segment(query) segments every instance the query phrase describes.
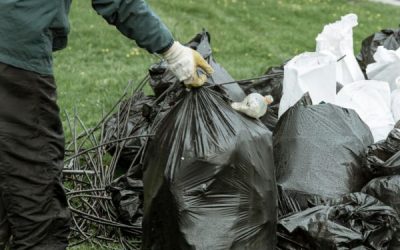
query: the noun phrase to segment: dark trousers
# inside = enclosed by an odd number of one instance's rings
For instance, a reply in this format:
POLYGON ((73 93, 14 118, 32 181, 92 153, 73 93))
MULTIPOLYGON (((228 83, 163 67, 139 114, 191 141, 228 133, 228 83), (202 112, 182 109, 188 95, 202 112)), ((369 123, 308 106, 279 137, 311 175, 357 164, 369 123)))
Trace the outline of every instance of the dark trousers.
POLYGON ((69 232, 70 213, 68 209, 65 193, 60 181, 63 164, 64 150, 64 138, 62 126, 59 116, 59 109, 56 103, 56 88, 53 76, 44 76, 0 63, 0 249, 3 249, 5 244, 10 241, 10 248, 18 250, 61 250, 67 247, 67 239, 69 232))

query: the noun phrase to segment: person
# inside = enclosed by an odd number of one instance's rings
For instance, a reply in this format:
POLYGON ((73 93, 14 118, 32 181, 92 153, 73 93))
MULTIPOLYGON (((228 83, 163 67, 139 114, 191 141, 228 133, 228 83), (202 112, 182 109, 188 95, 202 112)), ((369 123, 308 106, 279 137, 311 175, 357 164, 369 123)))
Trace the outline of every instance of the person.
MULTIPOLYGON (((4 249, 8 241, 11 249, 50 250, 66 249, 68 242, 70 216, 65 193, 61 183, 61 176, 64 154, 64 136, 56 99, 56 88, 52 67, 52 52, 66 48, 69 29, 68 14, 72 0, 1 0, 0 5, 0 249, 4 249)), ((136 41, 137 45, 153 53, 157 53, 163 56, 178 79, 190 87, 199 87, 205 82, 206 76, 198 76, 196 72, 198 66, 211 75, 212 69, 198 53, 176 41, 168 29, 143 0, 92 0, 92 7, 110 24, 115 26, 124 35, 136 41)))

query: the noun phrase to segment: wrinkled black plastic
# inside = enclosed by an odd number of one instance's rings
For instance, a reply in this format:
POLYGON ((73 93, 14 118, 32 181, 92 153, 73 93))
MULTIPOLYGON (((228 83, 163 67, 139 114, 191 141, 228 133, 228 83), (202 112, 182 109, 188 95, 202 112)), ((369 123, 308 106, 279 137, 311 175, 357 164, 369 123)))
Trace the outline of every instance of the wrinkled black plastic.
POLYGON ((326 205, 317 206, 281 219, 278 224, 278 249, 284 250, 315 249, 331 250, 342 249, 370 249, 383 250, 387 249, 400 223, 398 215, 394 209, 384 204, 373 197, 362 193, 352 193, 330 202, 326 205))
POLYGON ((330 104, 311 105, 311 100, 307 93, 296 105, 283 114, 274 131, 274 155, 277 172, 277 182, 280 187, 280 216, 307 208, 312 203, 317 203, 327 198, 337 198, 345 194, 359 191, 370 179, 368 172, 363 165, 364 153, 367 147, 373 143, 373 137, 368 127, 353 110, 346 109, 330 104))
POLYGON ((385 141, 379 142, 368 147, 366 151, 366 155, 367 155, 365 164, 374 176, 381 176, 396 175, 400 174, 400 128, 394 128, 390 133, 385 141))
POLYGON ((270 95, 274 98, 274 102, 279 103, 282 96, 283 81, 284 75, 284 65, 276 67, 270 67, 265 73, 262 79, 255 80, 251 81, 244 81, 240 83, 241 88, 244 90, 247 95, 253 93, 258 93, 264 96, 270 95))
MULTIPOLYGON (((123 138, 149 134, 154 127, 155 120, 160 120, 175 104, 176 97, 182 89, 178 80, 168 68, 166 62, 161 62, 151 66, 149 70, 150 77, 149 82, 156 96, 147 96, 140 92, 135 93, 133 96, 122 104, 118 112, 111 117, 107 122, 105 128, 105 142, 111 142, 123 138), (168 94, 164 93, 168 88, 168 94), (172 89, 171 86, 177 86, 172 89)), ((245 94, 237 83, 222 84, 228 82, 234 82, 234 79, 228 74, 226 70, 222 67, 213 59, 210 41, 210 36, 208 32, 203 31, 195 36, 187 45, 196 50, 208 61, 215 71, 206 82, 211 85, 218 85, 223 84, 220 87, 232 101, 241 101, 245 98, 245 94)), ((141 168, 142 168, 138 154, 143 152, 143 147, 148 138, 140 137, 113 143, 110 143, 109 151, 113 156, 118 147, 122 147, 117 165, 122 168, 124 173, 129 167, 130 177, 141 178, 141 168)))
MULTIPOLYGON (((116 179, 108 188, 117 211, 120 220, 126 224, 137 225, 141 223, 142 214, 141 209, 143 201, 142 189, 138 183, 141 183, 143 166, 143 157, 147 150, 147 143, 152 138, 145 135, 151 134, 155 131, 160 121, 171 109, 175 105, 178 98, 184 90, 178 80, 167 67, 166 62, 161 62, 151 66, 149 70, 150 77, 149 82, 156 96, 147 96, 141 91, 137 92, 130 98, 122 103, 119 109, 106 123, 104 131, 104 141, 109 142, 108 147, 108 152, 113 155, 118 154, 118 167, 117 174, 123 174, 120 178, 116 179), (131 138, 135 136, 141 136, 136 138, 131 138)), ((245 94, 237 83, 222 84, 228 82, 234 82, 234 80, 213 58, 210 43, 210 37, 209 33, 203 31, 197 35, 187 45, 200 52, 212 66, 215 69, 213 75, 207 80, 207 84, 212 85, 224 84, 219 86, 219 90, 223 91, 229 98, 235 101, 242 101, 245 96, 245 94)))
POLYGON ((363 40, 360 54, 357 56, 357 60, 364 73, 366 71, 367 65, 375 62, 373 56, 379 46, 383 46, 387 49, 392 50, 397 50, 400 46, 400 29, 385 29, 370 36, 363 40))
POLYGON ((244 90, 247 95, 253 93, 258 93, 264 96, 269 95, 273 96, 274 102, 268 106, 267 113, 259 119, 272 131, 273 131, 278 121, 278 116, 279 106, 280 100, 282 96, 283 80, 284 74, 284 65, 276 67, 271 67, 267 70, 265 74, 265 78, 257 80, 241 82, 240 86, 244 90))
MULTIPOLYGON (((372 196, 383 202, 384 204, 389 206, 396 210, 396 211, 400 216, 400 175, 396 175, 392 176, 379 177, 374 179, 367 184, 361 191, 372 196)), ((395 250, 400 249, 400 227, 395 234, 394 238, 391 242, 389 249, 395 250)))
POLYGON ((400 177, 398 174, 393 176, 381 177, 374 179, 367 184, 361 191, 374 197, 393 208, 400 214, 400 177))
POLYGON ((270 131, 259 121, 245 117, 235 112, 219 93, 209 88, 202 88, 184 92, 177 104, 161 122, 147 152, 145 163, 144 184, 145 201, 143 231, 143 250, 182 250, 212 250, 240 249, 265 250, 274 249, 276 242, 276 188, 272 147, 272 136, 270 131))
POLYGON ((122 176, 115 181, 106 189, 111 195, 114 207, 115 207, 118 214, 118 220, 128 225, 135 225, 141 227, 142 222, 143 210, 143 182, 137 179, 133 179, 127 176, 122 176))

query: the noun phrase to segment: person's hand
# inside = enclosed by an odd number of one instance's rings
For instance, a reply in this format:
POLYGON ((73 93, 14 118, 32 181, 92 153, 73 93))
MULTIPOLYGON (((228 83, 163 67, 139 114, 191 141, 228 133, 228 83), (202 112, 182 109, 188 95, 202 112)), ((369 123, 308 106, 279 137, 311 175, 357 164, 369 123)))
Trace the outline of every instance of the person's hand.
POLYGON ((203 85, 207 79, 206 75, 199 76, 197 73, 197 69, 198 67, 205 71, 206 74, 209 75, 213 73, 213 69, 204 59, 198 52, 188 47, 182 45, 178 42, 174 42, 171 48, 164 53, 163 56, 169 65, 169 69, 173 72, 178 79, 183 82, 188 87, 199 87, 203 85))

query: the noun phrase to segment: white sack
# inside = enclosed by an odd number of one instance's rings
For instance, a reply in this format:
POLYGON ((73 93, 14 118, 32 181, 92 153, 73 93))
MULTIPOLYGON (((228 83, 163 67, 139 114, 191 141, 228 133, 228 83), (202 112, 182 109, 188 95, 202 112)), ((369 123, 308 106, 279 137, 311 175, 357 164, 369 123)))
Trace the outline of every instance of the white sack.
POLYGON ((331 53, 338 59, 345 57, 337 63, 336 73, 337 77, 337 81, 343 85, 357 81, 365 80, 365 78, 354 55, 353 42, 353 27, 358 26, 357 15, 353 14, 349 14, 342 17, 341 20, 331 24, 325 25, 323 31, 317 36, 316 41, 317 42, 316 51, 324 53, 331 53))
POLYGON ((297 103, 306 92, 308 91, 314 104, 317 104, 323 101, 329 103, 335 103, 336 89, 336 59, 331 55, 314 52, 306 52, 295 57, 285 65, 284 70, 283 91, 283 95, 280 102, 279 117, 288 109, 292 106, 297 103))
POLYGON ((391 110, 391 96, 389 84, 386 82, 371 80, 363 80, 346 85, 341 89, 336 98, 336 104, 341 107, 348 108, 355 110, 363 121, 369 126, 374 137, 375 142, 386 139, 391 130, 393 129, 395 124, 391 110))
POLYGON ((397 89, 395 89, 392 93, 392 100, 391 104, 394 121, 397 122, 400 120, 400 78, 399 76, 396 80, 396 83, 397 89))
POLYGON ((366 72, 369 79, 377 80, 382 81, 388 82, 392 91, 397 88, 396 84, 396 80, 400 75, 400 49, 396 50, 397 51, 387 49, 382 46, 379 46, 375 54, 374 53, 374 58, 376 62, 371 64, 367 66, 366 72))

